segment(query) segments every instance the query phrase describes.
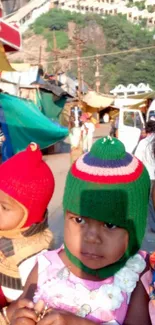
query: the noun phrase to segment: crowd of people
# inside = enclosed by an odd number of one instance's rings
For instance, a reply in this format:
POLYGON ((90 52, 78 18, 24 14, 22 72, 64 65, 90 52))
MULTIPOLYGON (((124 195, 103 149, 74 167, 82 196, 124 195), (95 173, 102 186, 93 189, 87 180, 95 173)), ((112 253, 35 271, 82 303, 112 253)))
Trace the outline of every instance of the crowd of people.
POLYGON ((48 215, 47 208, 54 191, 55 182, 52 172, 42 158, 41 151, 35 143, 31 143, 25 151, 19 153, 0 165, 0 277, 1 281, 0 294, 0 325, 75 325, 91 325, 95 324, 114 325, 146 325, 155 324, 155 255, 141 250, 147 223, 148 207, 151 203, 155 207, 154 167, 155 151, 155 122, 148 124, 146 129, 147 137, 139 143, 135 156, 126 152, 124 145, 117 138, 108 136, 98 139, 93 145, 91 139, 94 128, 90 115, 83 124, 70 127, 70 133, 72 149, 77 148, 82 136, 83 140, 81 154, 72 164, 67 176, 63 198, 64 222, 64 242, 59 249, 53 250, 53 241, 54 235, 48 228, 48 215))

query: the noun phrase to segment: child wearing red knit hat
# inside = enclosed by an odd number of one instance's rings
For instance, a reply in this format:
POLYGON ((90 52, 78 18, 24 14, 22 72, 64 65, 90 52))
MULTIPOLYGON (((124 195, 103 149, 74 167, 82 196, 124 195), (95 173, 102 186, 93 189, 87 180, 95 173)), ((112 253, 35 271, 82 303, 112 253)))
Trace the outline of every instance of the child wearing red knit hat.
POLYGON ((34 266, 37 253, 52 247, 53 240, 53 236, 51 232, 48 228, 47 216, 46 212, 48 204, 54 192, 54 178, 50 169, 42 159, 42 154, 36 143, 31 143, 26 150, 17 154, 0 166, 0 285, 0 307, 4 307, 8 302, 16 299, 21 295, 23 287, 31 270, 34 266))

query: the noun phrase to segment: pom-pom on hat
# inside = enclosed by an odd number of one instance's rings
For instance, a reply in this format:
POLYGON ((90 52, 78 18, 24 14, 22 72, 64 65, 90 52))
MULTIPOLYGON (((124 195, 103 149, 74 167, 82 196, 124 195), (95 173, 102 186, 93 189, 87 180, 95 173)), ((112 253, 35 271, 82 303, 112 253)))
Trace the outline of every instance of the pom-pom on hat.
MULTIPOLYGON (((89 153, 82 155, 72 166, 67 177, 63 201, 64 212, 69 211, 78 215, 113 224, 127 230, 129 234, 129 242, 127 250, 124 257, 113 265, 104 268, 102 275, 113 275, 126 261, 129 257, 136 253, 141 246, 145 231, 149 198, 150 184, 149 174, 143 164, 134 156, 126 152, 123 144, 117 138, 105 137, 96 141, 92 147, 89 153)), ((67 254, 71 259, 71 256, 66 247, 67 254)))
POLYGON ((48 204, 53 194, 55 185, 53 174, 48 166, 42 159, 42 154, 37 144, 31 143, 26 150, 19 153, 14 156, 1 165, 0 166, 0 189, 25 207, 28 211, 28 216, 24 227, 28 227, 35 223, 43 222, 44 215, 48 204))

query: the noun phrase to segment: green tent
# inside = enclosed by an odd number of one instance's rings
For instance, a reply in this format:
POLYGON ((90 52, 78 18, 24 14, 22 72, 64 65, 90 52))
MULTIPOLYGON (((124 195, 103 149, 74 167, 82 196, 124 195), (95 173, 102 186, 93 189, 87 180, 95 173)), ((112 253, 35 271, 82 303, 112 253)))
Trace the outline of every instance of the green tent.
POLYGON ((53 98, 51 93, 40 90, 37 97, 38 106, 41 107, 42 112, 44 115, 52 120, 57 121, 59 121, 59 117, 64 107, 66 99, 61 101, 60 99, 58 102, 58 104, 53 101, 53 98))
POLYGON ((5 125, 5 128, 7 134, 6 139, 10 138, 13 154, 26 148, 27 145, 31 142, 35 142, 39 144, 41 149, 47 148, 48 147, 65 138, 68 134, 68 129, 64 127, 59 124, 52 121, 44 115, 32 101, 24 99, 14 96, 6 94, 0 93, 0 121, 3 126, 5 125))

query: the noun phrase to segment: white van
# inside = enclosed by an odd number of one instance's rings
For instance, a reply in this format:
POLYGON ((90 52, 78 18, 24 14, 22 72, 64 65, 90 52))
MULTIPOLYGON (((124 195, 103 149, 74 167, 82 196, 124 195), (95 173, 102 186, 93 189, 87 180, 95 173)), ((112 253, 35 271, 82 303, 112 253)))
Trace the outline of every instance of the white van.
MULTIPOLYGON (((127 108, 120 108, 119 111, 119 118, 118 133, 118 137, 124 144, 126 149, 128 153, 133 153, 137 146, 140 139, 141 133, 141 132, 145 127, 145 121, 142 112, 139 110, 127 108)), ((155 120, 155 100, 153 100, 147 112, 146 117, 146 122, 150 120, 155 120)))
POLYGON ((153 120, 155 120, 155 100, 153 100, 147 112, 146 119, 146 121, 153 120))

